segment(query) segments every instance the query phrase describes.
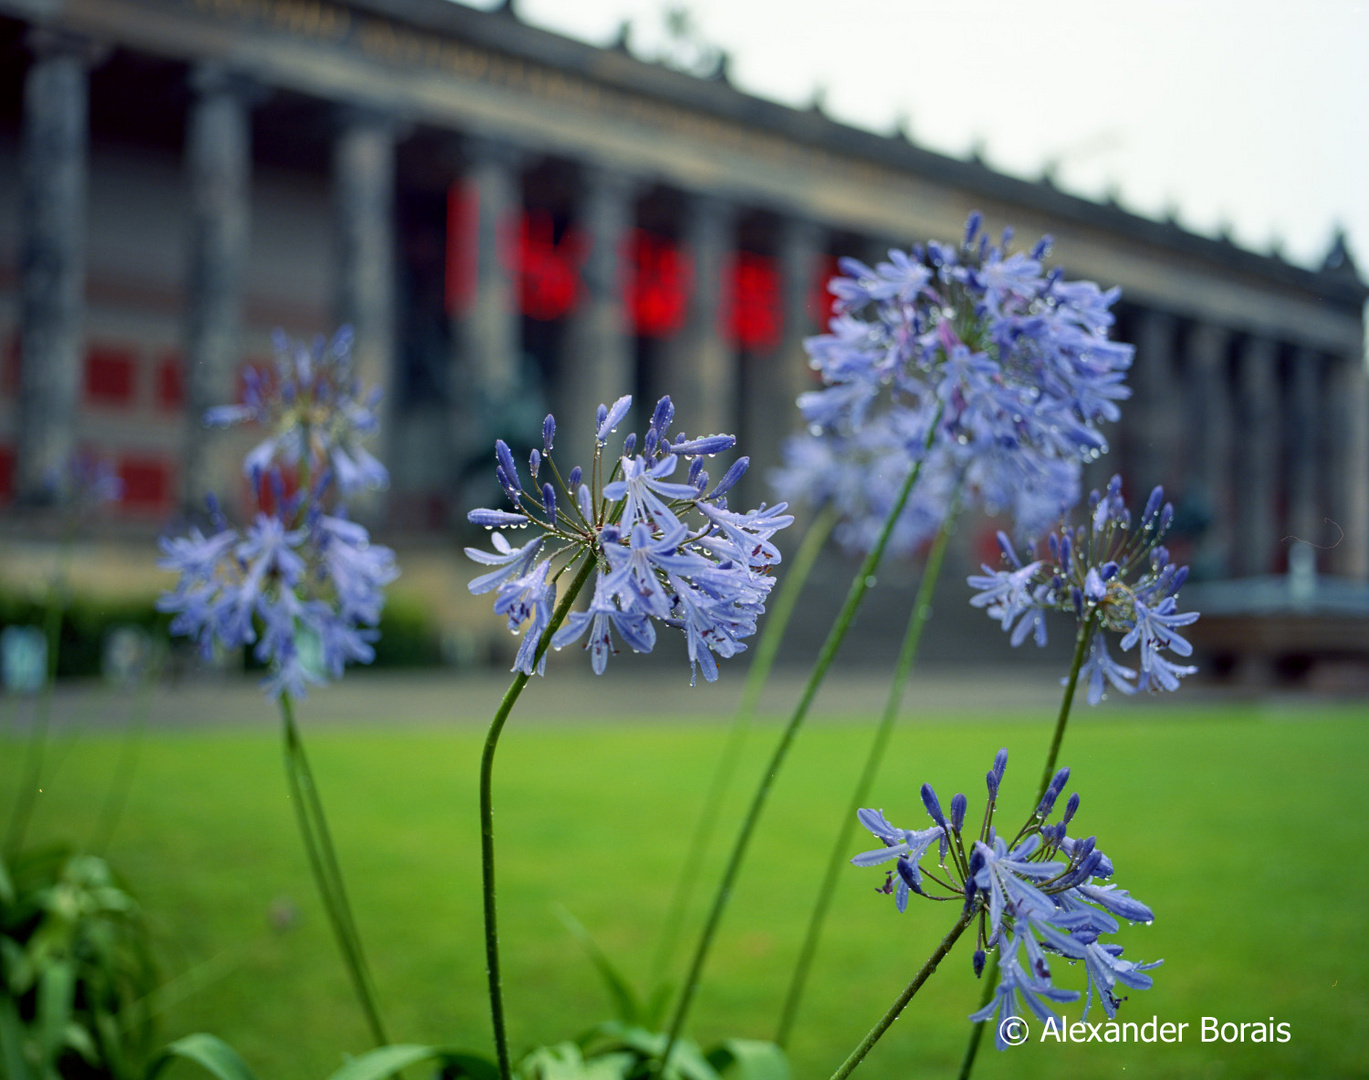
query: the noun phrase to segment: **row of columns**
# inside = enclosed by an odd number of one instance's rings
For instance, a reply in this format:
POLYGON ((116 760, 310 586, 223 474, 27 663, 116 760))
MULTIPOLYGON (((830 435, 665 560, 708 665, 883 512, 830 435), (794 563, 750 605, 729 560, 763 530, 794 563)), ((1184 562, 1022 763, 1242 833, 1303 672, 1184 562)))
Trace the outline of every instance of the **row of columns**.
POLYGON ((1195 323, 1181 341, 1180 320, 1165 311, 1145 310, 1134 329, 1137 352, 1131 379, 1134 394, 1123 421, 1133 434, 1125 448, 1126 470, 1139 494, 1163 482, 1204 510, 1207 524, 1198 537, 1194 559, 1210 575, 1241 577, 1270 573, 1282 545, 1304 540, 1323 548, 1322 569, 1358 578, 1369 574, 1369 394, 1363 358, 1359 354, 1329 355, 1308 347, 1284 348, 1269 336, 1246 334, 1209 322, 1195 323), (1287 357, 1287 381, 1281 384, 1280 363, 1287 357))
MULTIPOLYGON (((89 70, 102 51, 87 40, 40 30, 29 35, 33 58, 25 78, 23 105, 20 345, 22 358, 15 469, 15 496, 26 505, 41 505, 53 497, 53 479, 75 447, 81 371, 84 312, 89 70)), ((209 434, 200 421, 208 407, 233 400, 234 375, 242 350, 242 305, 249 246, 252 166, 251 108, 265 96, 264 89, 221 66, 209 64, 192 71, 193 100, 188 117, 185 151, 190 214, 185 341, 186 400, 189 417, 182 460, 184 502, 192 510, 201 507, 211 479, 209 434)), ((340 115, 334 161, 338 241, 335 310, 337 321, 354 327, 356 368, 363 382, 389 391, 394 364, 394 122, 362 109, 340 115)))
MULTIPOLYGON (((83 316, 88 70, 95 53, 87 42, 34 34, 34 57, 26 79, 23 354, 17 485, 20 500, 42 502, 52 470, 69 455, 75 441, 83 316)), ((199 420, 207 408, 232 399, 242 334, 242 305, 249 248, 252 162, 251 111, 266 91, 217 63, 194 70, 185 148, 190 214, 185 358, 188 422, 183 460, 185 504, 196 509, 213 482, 211 434, 199 420)), ((688 202, 682 240, 694 259, 694 282, 684 327, 664 348, 677 413, 692 433, 708 434, 754 424, 757 447, 775 447, 790 421, 767 403, 802 387, 802 339, 810 332, 806 293, 819 259, 818 229, 809 223, 793 222, 783 246, 786 317, 780 387, 745 397, 744 415, 735 415, 740 379, 735 351, 718 327, 725 263, 733 249, 738 207, 716 196, 699 195, 688 202)), ((341 110, 334 142, 336 318, 353 326, 358 375, 393 402, 395 358, 394 173, 398 125, 384 114, 356 108, 341 110)), ((583 273, 586 296, 567 328, 565 379, 555 394, 563 428, 562 445, 588 446, 595 406, 631 389, 635 380, 634 342, 623 300, 623 250, 633 223, 639 184, 615 170, 586 166, 579 220, 591 243, 583 273)), ((476 301, 460 320, 450 399, 468 420, 472 393, 485 405, 518 393, 519 328, 513 271, 499 255, 500 230, 521 208, 520 172, 529 154, 500 141, 469 137, 462 146, 478 203, 476 301)))
MULTIPOLYGON (((1329 567, 1353 576, 1369 576, 1369 403, 1362 360, 1301 350, 1294 355, 1287 411, 1279 415, 1278 344, 1257 335, 1240 338, 1234 381, 1228 371, 1234 331, 1200 323, 1187 336, 1185 382, 1175 383, 1173 361, 1179 322, 1166 312, 1143 311, 1136 333, 1135 397, 1127 411, 1129 472, 1142 488, 1166 479, 1165 461, 1175 444, 1189 448, 1188 482, 1207 500, 1211 524, 1201 541, 1202 554, 1219 574, 1266 573, 1281 535, 1319 536, 1318 505, 1334 506, 1351 541, 1332 551, 1329 567), (1285 459, 1286 520, 1274 504, 1280 461, 1285 459)), ((16 469, 18 497, 36 502, 75 443, 83 315, 88 69, 99 53, 87 41, 36 31, 25 85, 21 315, 22 373, 16 469)), ((195 71, 185 150, 191 217, 188 275, 186 499, 200 506, 209 472, 203 410, 232 398, 232 378, 241 349, 242 304, 250 222, 251 110, 264 91, 226 68, 207 65, 195 71)), ((801 344, 808 332, 807 293, 822 249, 820 228, 808 221, 788 220, 780 245, 786 319, 782 344, 763 372, 743 372, 717 321, 724 267, 734 245, 738 206, 711 194, 688 199, 682 237, 695 262, 686 325, 663 349, 678 414, 693 435, 745 429, 751 448, 771 453, 792 422, 793 412, 772 405, 792 401, 807 379, 801 344)), ((395 360, 394 235, 395 148, 401 132, 392 117, 360 108, 340 112, 334 146, 337 320, 355 327, 358 375, 393 402, 395 360)), ((633 336, 623 302, 622 251, 633 222, 638 183, 615 170, 586 165, 579 220, 591 243, 582 275, 586 294, 567 331, 563 384, 556 391, 561 446, 588 447, 595 406, 629 390, 635 381, 633 336)), ((527 152, 493 139, 468 138, 462 146, 478 207, 475 301, 456 329, 461 362, 452 364, 453 433, 461 432, 473 390, 480 403, 504 401, 518 392, 519 327, 513 270, 499 257, 500 229, 521 207, 520 174, 527 152)))
MULTIPOLYGON (((692 435, 746 430, 757 477, 777 461, 776 449, 797 418, 790 404, 803 387, 808 369, 801 342, 816 329, 808 314, 808 291, 818 272, 822 231, 813 223, 788 218, 779 249, 785 315, 781 342, 764 366, 769 377, 747 394, 736 350, 718 321, 726 266, 734 251, 740 205, 711 194, 697 194, 685 200, 680 241, 693 260, 692 282, 683 327, 662 345, 661 368, 669 374, 669 389, 680 421, 692 435)), ((624 301, 626 264, 622 256, 635 222, 635 204, 645 184, 613 168, 581 164, 582 194, 575 218, 589 245, 581 276, 584 289, 581 302, 570 317, 564 344, 561 384, 554 388, 559 448, 572 449, 592 446, 595 408, 633 390, 636 379, 635 336, 624 301)), ((487 138, 468 138, 463 144, 467 179, 477 203, 475 301, 457 323, 455 337, 460 362, 451 364, 454 429, 469 419, 472 395, 480 405, 495 405, 517 392, 520 317, 515 301, 515 270, 499 254, 500 231, 522 208, 520 177, 529 153, 487 138)), ((620 427, 621 432, 641 428, 654 402, 641 402, 620 427)))

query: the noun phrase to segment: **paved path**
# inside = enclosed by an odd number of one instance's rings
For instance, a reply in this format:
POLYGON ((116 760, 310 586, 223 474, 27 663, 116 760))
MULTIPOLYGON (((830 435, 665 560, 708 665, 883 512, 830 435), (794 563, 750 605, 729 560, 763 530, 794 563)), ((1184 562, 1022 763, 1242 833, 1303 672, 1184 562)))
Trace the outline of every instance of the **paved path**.
MULTIPOLYGON (((744 672, 737 667, 712 684, 689 685, 687 671, 661 666, 634 673, 624 664, 600 677, 568 667, 531 682, 518 706, 519 715, 538 722, 606 720, 730 722, 741 690, 744 672)), ((314 690, 299 710, 303 724, 486 723, 509 685, 505 672, 363 672, 352 673, 339 684, 314 690)), ((1028 668, 1008 668, 990 671, 925 673, 915 677, 902 703, 904 716, 953 712, 1041 718, 1055 715, 1061 692, 1054 674, 1028 668)), ((275 722, 275 709, 262 694, 255 676, 192 677, 155 688, 148 718, 154 727, 245 725, 275 722)), ((133 696, 92 682, 58 686, 52 718, 59 726, 98 727, 123 724, 133 705, 133 696)), ((812 715, 828 718, 871 719, 881 712, 887 691, 887 675, 874 671, 833 674, 819 693, 812 715)), ((799 697, 805 672, 779 672, 764 693, 760 716, 782 719, 799 697)), ((11 719, 17 714, 13 699, 2 706, 11 719)), ((30 703, 17 709, 22 723, 31 712, 30 703)))
MULTIPOLYGON (((726 668, 717 683, 690 686, 686 667, 649 661, 632 670, 632 657, 618 658, 605 676, 596 678, 576 658, 561 658, 546 678, 531 680, 516 713, 526 722, 677 722, 730 723, 742 688, 744 668, 726 668)), ((314 690, 298 709, 305 725, 462 724, 483 725, 491 718, 509 684, 509 674, 501 671, 353 671, 339 684, 314 690)), ((1025 665, 994 667, 930 666, 914 674, 900 710, 904 720, 951 715, 1044 721, 1054 719, 1060 704, 1059 673, 1050 668, 1025 665)), ((161 684, 152 694, 148 717, 154 728, 275 724, 276 710, 261 691, 258 677, 205 675, 161 684)), ((1193 680, 1180 693, 1126 698, 1114 694, 1097 709, 1118 712, 1240 701, 1280 710, 1313 701, 1346 697, 1293 691, 1235 689, 1193 680)), ((884 707, 889 675, 880 669, 843 671, 838 667, 819 692, 811 715, 824 721, 873 721, 884 707)), ((53 709, 53 726, 60 728, 122 727, 134 709, 134 696, 91 681, 58 686, 53 709)), ((783 668, 770 680, 759 710, 761 720, 783 721, 798 699, 807 671, 783 668)), ((32 702, 0 698, 0 733, 16 722, 23 727, 32 715, 32 702)))

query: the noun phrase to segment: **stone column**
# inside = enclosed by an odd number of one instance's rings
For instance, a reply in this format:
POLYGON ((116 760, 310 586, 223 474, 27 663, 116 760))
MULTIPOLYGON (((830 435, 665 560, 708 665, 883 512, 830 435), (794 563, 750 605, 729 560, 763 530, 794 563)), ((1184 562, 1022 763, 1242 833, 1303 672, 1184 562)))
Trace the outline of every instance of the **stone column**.
MULTIPOLYGON (((557 441, 563 474, 568 466, 586 461, 593 442, 595 409, 635 390, 634 344, 624 302, 625 246, 634 221, 635 180, 619 173, 596 167, 582 167, 583 195, 577 219, 590 245, 583 269, 584 294, 569 325, 556 395, 557 441)), ((623 437, 640 427, 640 419, 654 403, 637 402, 608 445, 609 454, 620 454, 623 437)))
POLYGON ((470 163, 469 178, 478 202, 477 244, 474 304, 462 320, 459 335, 465 355, 466 382, 458 391, 458 400, 474 395, 477 408, 496 407, 518 391, 520 331, 516 292, 515 269, 501 251, 506 231, 515 228, 522 205, 520 168, 525 155, 518 147, 488 139, 470 139, 465 149, 470 163))
MULTIPOLYGON (((1319 402, 1321 378, 1321 356, 1311 348, 1300 348, 1293 355, 1287 416, 1286 454, 1288 463, 1288 532, 1314 546, 1329 542, 1319 507, 1322 495, 1321 474, 1318 459, 1319 402)), ((1321 562, 1323 556, 1314 548, 1309 548, 1321 562)))
POLYGON ((684 328, 668 345, 665 369, 666 388, 676 407, 676 420, 671 432, 698 436, 734 432, 736 419, 737 359, 733 345, 725 338, 721 320, 724 275, 735 247, 735 207, 713 195, 699 195, 690 200, 683 236, 684 245, 693 265, 693 281, 684 328))
POLYGON ((1277 466, 1280 443, 1277 402, 1277 344, 1270 339, 1252 336, 1243 345, 1239 361, 1236 490, 1236 533, 1233 546, 1234 568, 1239 577, 1270 573, 1277 539, 1276 502, 1277 466))
POLYGON ((29 37, 35 55, 25 77, 21 161, 20 280, 20 335, 21 363, 15 485, 17 500, 32 505, 50 502, 54 496, 53 480, 73 450, 82 371, 88 137, 88 67, 92 57, 90 42, 40 30, 29 37))
POLYGON ((1209 524, 1198 542, 1194 568, 1202 577, 1221 578, 1229 575, 1232 565, 1232 531, 1234 510, 1232 465, 1234 460, 1232 390, 1229 384, 1227 359, 1230 334, 1226 328, 1210 323, 1202 323, 1194 327, 1189 343, 1189 360, 1199 404, 1191 469, 1197 483, 1196 499, 1205 511, 1209 524))
POLYGON ((185 509, 191 513, 203 512, 206 493, 224 493, 228 476, 213 467, 210 453, 212 433, 203 422, 206 409, 235 401, 235 369, 241 353, 241 312, 244 274, 249 248, 252 84, 219 66, 207 64, 194 71, 191 81, 196 97, 190 109, 186 143, 186 158, 191 210, 188 311, 185 355, 187 424, 182 491, 185 509))
POLYGON ((1173 425, 1168 420, 1173 411, 1171 387, 1176 323, 1174 317, 1164 312, 1148 308, 1140 316, 1136 354, 1132 370, 1133 396, 1126 410, 1131 434, 1128 473, 1133 500, 1142 502, 1157 484, 1163 484, 1167 478, 1173 425))
POLYGON ((355 336, 353 348, 354 368, 365 393, 378 386, 382 392, 380 446, 375 449, 383 461, 396 414, 395 267, 394 183, 397 122, 393 117, 369 110, 348 107, 341 110, 333 150, 333 168, 337 254, 335 314, 339 325, 351 325, 355 336))
POLYGON ((1357 353, 1335 359, 1329 382, 1330 421, 1328 428, 1333 450, 1331 465, 1333 488, 1330 517, 1344 530, 1344 539, 1330 552, 1332 573, 1362 581, 1369 578, 1369 387, 1364 358, 1357 353))

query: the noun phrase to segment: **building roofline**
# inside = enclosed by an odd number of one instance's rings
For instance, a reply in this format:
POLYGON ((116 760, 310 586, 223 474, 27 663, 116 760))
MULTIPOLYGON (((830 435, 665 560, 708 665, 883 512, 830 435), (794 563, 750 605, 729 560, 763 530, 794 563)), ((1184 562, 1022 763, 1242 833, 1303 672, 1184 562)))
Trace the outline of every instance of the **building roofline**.
POLYGON ((522 21, 509 2, 489 12, 444 0, 347 0, 347 6, 500 52, 514 58, 569 72, 627 93, 636 94, 784 136, 800 144, 917 175, 992 200, 1017 204, 1080 227, 1100 230, 1214 264, 1228 270, 1314 293, 1328 301, 1359 310, 1369 299, 1369 289, 1348 259, 1333 268, 1314 270, 1287 262, 1277 254, 1261 254, 1238 246, 1228 236, 1210 237, 1188 230, 1174 220, 1153 220, 1111 201, 1099 202, 1058 189, 1048 175, 1034 181, 999 173, 975 156, 966 161, 913 144, 902 132, 886 135, 850 126, 823 114, 820 108, 798 109, 749 94, 727 81, 725 62, 716 77, 701 78, 638 58, 619 45, 606 48, 569 38, 522 21))

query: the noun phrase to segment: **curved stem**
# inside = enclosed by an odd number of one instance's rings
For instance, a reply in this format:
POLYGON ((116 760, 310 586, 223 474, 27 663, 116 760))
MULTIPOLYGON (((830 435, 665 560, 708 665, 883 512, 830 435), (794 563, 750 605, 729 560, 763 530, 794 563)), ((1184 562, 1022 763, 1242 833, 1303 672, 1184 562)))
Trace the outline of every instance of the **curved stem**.
MULTIPOLYGON (((973 1022, 965 1054, 957 1080, 967 1080, 971 1075, 986 1025, 984 1021, 973 1022)), ((995 991, 994 975, 997 969, 997 953, 991 953, 982 976, 983 988, 978 1011, 982 1011, 987 1006, 995 991)))
POLYGON ((775 780, 816 694, 868 590, 874 583, 874 575, 895 526, 920 475, 921 469, 945 409, 939 404, 928 429, 923 451, 909 472, 874 545, 863 561, 849 588, 845 601, 821 649, 799 701, 764 772, 743 822, 703 929, 669 1027, 666 1043, 658 1064, 659 1074, 665 1075, 673 1048, 683 1028, 702 970, 745 855, 750 840, 775 780))
POLYGON ((1079 676, 1088 647, 1096 628, 1098 615, 1096 609, 1081 623, 1077 634, 1076 647, 1060 710, 1047 756, 1040 786, 1037 796, 1037 804, 1044 796, 1055 771, 1056 763, 1070 714, 1079 676))
MULTIPOLYGON (((492 781, 494 756, 502 729, 530 676, 519 670, 512 682, 492 720, 482 752, 480 775, 480 808, 482 887, 488 986, 494 1041, 501 1080, 511 1080, 512 1072, 506 1036, 499 962, 495 880, 492 781)), ((535 669, 549 647, 553 635, 563 622, 572 604, 594 568, 595 559, 587 558, 560 601, 541 637, 531 666, 535 669)))
POLYGON ((907 1004, 936 969, 977 914, 976 908, 965 912, 919 971, 912 981, 881 1019, 854 1050, 832 1076, 831 1080, 844 1080, 861 1062, 871 1049, 898 1017, 907 1004))
POLYGON ((775 1042, 785 1048, 794 1024, 840 871, 846 864, 848 850, 857 822, 856 813, 864 804, 876 777, 895 724, 905 689, 918 653, 922 632, 931 613, 931 603, 943 562, 951 528, 957 508, 954 499, 933 541, 905 633, 883 713, 861 774, 853 792, 848 809, 840 824, 811 915, 807 931, 783 1006, 775 1042))
POLYGON ((364 955, 319 794, 304 749, 295 719, 292 699, 287 692, 279 698, 283 724, 287 780, 309 863, 355 992, 364 1014, 373 1040, 378 1047, 389 1043, 376 1003, 374 987, 364 955))
POLYGON ((765 624, 746 678, 729 736, 711 779, 693 835, 679 874, 653 966, 657 980, 666 971, 673 957, 681 925, 700 872, 700 866, 713 834, 721 804, 731 784, 741 749, 798 599, 816 561, 837 520, 835 508, 828 503, 812 520, 779 589, 775 603, 765 624))

